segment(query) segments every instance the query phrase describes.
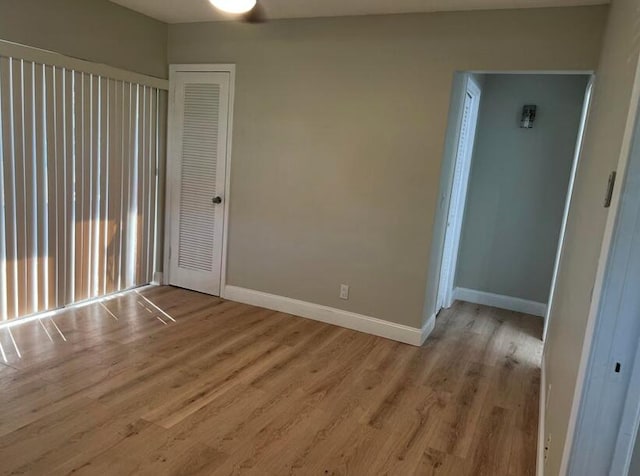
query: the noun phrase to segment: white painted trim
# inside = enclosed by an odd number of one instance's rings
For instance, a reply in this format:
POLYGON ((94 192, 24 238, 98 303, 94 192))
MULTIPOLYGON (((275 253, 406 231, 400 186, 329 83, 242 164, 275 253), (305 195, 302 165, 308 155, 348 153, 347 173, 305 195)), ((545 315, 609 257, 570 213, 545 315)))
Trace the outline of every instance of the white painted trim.
POLYGON ((435 326, 435 315, 432 315, 421 329, 395 323, 372 317, 322 305, 235 286, 227 285, 224 289, 223 297, 230 300, 265 308, 315 320, 398 341, 417 346, 421 346, 435 326))
MULTIPOLYGON (((572 405, 563 452, 560 469, 560 474, 565 475, 567 472, 577 425, 579 411, 586 382, 589 377, 587 373, 591 351, 595 333, 595 329, 603 290, 603 284, 609 255, 612 245, 613 233, 620 204, 621 191, 622 187, 618 185, 614 189, 610 207, 606 222, 592 294, 592 298, 588 316, 576 384, 572 401, 572 405)), ((640 103, 640 59, 637 65, 627 118, 617 166, 617 176, 620 181, 625 177, 634 135, 635 122, 640 103)))
POLYGON ((153 280, 151 284, 156 285, 161 285, 163 282, 164 284, 164 279, 163 272, 159 271, 155 271, 153 276, 153 280))
POLYGON ((221 63, 219 64, 171 64, 169 67, 170 74, 178 72, 229 72, 235 75, 236 65, 231 63, 221 63))
MULTIPOLYGON (((442 271, 447 239, 447 228, 450 204, 455 172, 456 155, 462 121, 465 97, 467 73, 455 73, 453 80, 448 116, 448 122, 439 183, 439 203, 433 228, 433 233, 429 275, 434 277, 437 281, 435 285, 435 300, 427 310, 429 304, 425 303, 425 312, 437 312, 444 307, 444 286, 442 278, 442 271), (439 241, 438 247, 434 244, 439 241)), ((429 290, 427 285, 427 295, 429 290)))
MULTIPOLYGON (((236 66, 232 64, 173 64, 169 66, 170 74, 170 83, 176 72, 226 72, 230 74, 229 97, 226 156, 224 204, 222 243, 221 271, 220 282, 220 295, 223 296, 226 288, 229 218, 229 211, 231 175, 233 127, 235 96, 235 88, 236 66)), ((166 182, 165 209, 165 237, 164 268, 163 284, 169 284, 170 280, 169 272, 170 268, 169 252, 171 244, 171 194, 172 188, 169 178, 166 182)), ((167 129, 168 142, 167 147, 167 164, 171 155, 173 145, 172 132, 175 128, 173 115, 169 113, 167 129)), ((175 91, 170 88, 169 107, 175 100, 175 91)))
POLYGON ((537 316, 545 317, 547 304, 539 302, 481 291, 466 288, 456 287, 454 291, 454 299, 463 301, 500 308, 537 316))
POLYGON ((133 72, 103 64, 88 61, 63 55, 55 52, 23 45, 3 40, 0 40, 0 56, 12 57, 30 61, 40 64, 53 65, 92 74, 103 76, 111 79, 120 80, 165 90, 169 90, 169 81, 165 79, 133 72))
POLYGON ((465 74, 464 87, 460 117, 456 134, 452 182, 449 192, 449 205, 445 220, 445 236, 442 248, 440 263, 441 267, 440 271, 437 302, 447 309, 452 306, 456 272, 460 246, 465 208, 478 124, 479 109, 482 93, 481 87, 474 79, 471 74, 465 74), (465 110, 467 103, 467 96, 470 96, 469 128, 465 144, 462 140, 461 133, 464 126, 465 110), (461 146, 464 147, 461 156, 461 146))
POLYGON ((595 70, 471 70, 467 72, 478 74, 492 74, 515 75, 586 75, 586 76, 594 74, 595 70))
POLYGON ((225 173, 225 191, 224 214, 223 234, 220 285, 221 293, 225 290, 226 286, 228 255, 228 241, 230 218, 231 179, 232 151, 234 114, 236 65, 228 64, 223 66, 230 72, 229 101, 227 135, 227 153, 225 173))
POLYGON ((638 402, 638 395, 640 395, 640 347, 636 349, 635 356, 628 379, 628 388, 625 397, 621 413, 620 425, 617 435, 610 474, 629 474, 630 468, 634 454, 635 444, 640 426, 640 405, 638 402))
MULTIPOLYGON (((176 88, 170 87, 168 92, 167 113, 167 133, 165 167, 165 210, 164 231, 163 272, 163 279, 162 283, 166 285, 170 285, 170 261, 172 226, 171 217, 173 188, 172 177, 170 170, 171 157, 174 156, 174 150, 175 146, 173 137, 175 129, 175 120, 172 113, 175 102, 176 88)), ((171 86, 173 73, 170 70, 170 77, 169 82, 171 86)))
POLYGON ((546 404, 546 380, 545 357, 543 352, 541 363, 541 377, 539 397, 539 411, 537 453, 536 476, 544 476, 545 450, 545 426, 546 404))
POLYGON ((435 327, 436 321, 436 314, 434 313, 428 318, 424 324, 421 329, 420 346, 423 345, 426 340, 433 331, 435 327))

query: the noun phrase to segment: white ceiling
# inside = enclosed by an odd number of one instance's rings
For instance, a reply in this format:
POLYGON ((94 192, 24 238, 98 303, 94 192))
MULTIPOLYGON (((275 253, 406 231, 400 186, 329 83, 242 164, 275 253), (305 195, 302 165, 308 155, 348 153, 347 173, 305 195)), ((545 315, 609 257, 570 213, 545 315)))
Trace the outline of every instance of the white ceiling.
MULTIPOLYGON (((268 17, 273 19, 282 18, 324 17, 379 14, 492 9, 550 7, 589 5, 609 3, 609 0, 259 0, 264 7, 268 17)), ((167 23, 181 23, 207 21, 232 20, 233 17, 223 15, 212 7, 208 0, 110 0, 116 3, 167 23)))

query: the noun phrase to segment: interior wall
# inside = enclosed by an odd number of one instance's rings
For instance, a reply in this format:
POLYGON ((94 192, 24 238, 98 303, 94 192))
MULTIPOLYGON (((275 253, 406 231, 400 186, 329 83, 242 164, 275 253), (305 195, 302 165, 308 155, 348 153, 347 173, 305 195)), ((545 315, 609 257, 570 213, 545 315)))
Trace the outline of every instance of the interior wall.
POLYGON ((558 242, 588 77, 583 75, 485 75, 467 197, 455 283, 459 287, 543 303, 548 301, 558 242), (519 128, 522 108, 527 104, 536 104, 538 112, 532 129, 519 128))
POLYGON ((629 476, 632 476, 640 474, 640 428, 635 440, 635 446, 630 467, 629 476))
MULTIPOLYGON (((377 16, 273 21, 261 26, 222 22, 169 25, 169 63, 236 63, 237 69, 233 138, 227 283, 355 312, 419 328, 436 303, 437 267, 428 268, 435 215, 439 211, 438 190, 453 73, 464 70, 593 70, 596 65, 607 7, 587 7, 377 16), (352 286, 349 301, 339 300, 338 293, 341 282, 352 286)), ((441 248, 442 229, 436 233, 441 248)))
POLYGON ((547 383, 551 388, 545 413, 545 439, 551 437, 544 474, 553 475, 559 474, 567 433, 582 354, 590 310, 592 293, 600 259, 602 243, 608 212, 603 206, 603 199, 609 173, 617 167, 630 108, 631 95, 640 52, 640 38, 637 33, 640 22, 640 11, 636 0, 614 0, 610 12, 601 56, 596 76, 591 114, 588 121, 582 157, 578 169, 559 270, 555 297, 551 310, 548 337, 545 348, 545 363, 547 383))
POLYGON ((89 61, 107 64, 127 70, 163 78, 168 77, 167 58, 167 25, 106 0, 0 0, 0 39, 48 50, 89 61))

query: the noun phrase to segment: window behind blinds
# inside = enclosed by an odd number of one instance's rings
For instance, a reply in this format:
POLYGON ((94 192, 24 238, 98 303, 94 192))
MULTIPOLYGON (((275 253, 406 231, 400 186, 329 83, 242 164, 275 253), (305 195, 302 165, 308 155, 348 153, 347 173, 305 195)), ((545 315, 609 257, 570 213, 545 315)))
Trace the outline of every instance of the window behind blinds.
POLYGON ((158 172, 165 141, 166 91, 152 87, 55 66, 2 56, 0 65, 0 320, 6 320, 60 307, 150 282, 156 269, 159 204, 158 172))

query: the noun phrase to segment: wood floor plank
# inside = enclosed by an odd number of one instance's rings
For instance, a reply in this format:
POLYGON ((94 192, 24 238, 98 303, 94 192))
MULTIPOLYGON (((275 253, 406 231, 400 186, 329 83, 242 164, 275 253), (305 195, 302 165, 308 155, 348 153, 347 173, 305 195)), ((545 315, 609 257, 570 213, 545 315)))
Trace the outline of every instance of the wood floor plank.
POLYGON ((487 476, 499 474, 508 474, 512 443, 512 435, 514 431, 512 424, 512 415, 510 411, 499 406, 485 408, 484 414, 481 422, 475 433, 474 444, 475 450, 471 458, 467 460, 466 471, 468 475, 487 476))
POLYGON ((476 363, 469 363, 465 369, 460 388, 454 393, 443 412, 439 423, 437 442, 432 443, 431 447, 461 458, 468 458, 472 445, 475 439, 475 430, 478 426, 483 409, 489 404, 494 404, 487 399, 490 389, 488 378, 493 370, 476 363))
POLYGON ((407 473, 416 476, 456 476, 468 474, 473 474, 466 471, 464 461, 453 456, 438 451, 431 448, 426 448, 423 453, 417 465, 414 469, 413 473, 407 473))
POLYGON ((87 458, 86 455, 79 455, 76 459, 54 469, 53 474, 98 475, 96 474, 146 475, 153 476, 159 474, 184 475, 209 475, 228 459, 228 456, 200 442, 187 440, 171 432, 147 422, 139 421, 136 425, 136 430, 127 435, 116 444, 94 457, 87 458))
POLYGON ((129 422, 110 413, 105 407, 90 399, 70 401, 63 407, 0 438, 0 463, 5 474, 46 474, 52 468, 76 458, 79 453, 87 457, 98 455, 104 448, 116 444, 132 430, 129 422))
POLYGON ((76 309, 0 331, 0 408, 0 474, 109 475, 143 474, 330 475, 370 475, 527 476, 535 474, 542 322, 538 317, 460 302, 439 314, 434 331, 421 348, 358 332, 173 287, 151 286, 76 309))

